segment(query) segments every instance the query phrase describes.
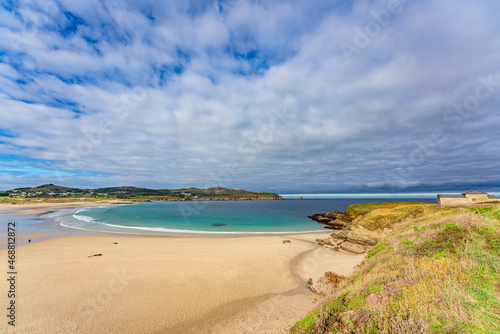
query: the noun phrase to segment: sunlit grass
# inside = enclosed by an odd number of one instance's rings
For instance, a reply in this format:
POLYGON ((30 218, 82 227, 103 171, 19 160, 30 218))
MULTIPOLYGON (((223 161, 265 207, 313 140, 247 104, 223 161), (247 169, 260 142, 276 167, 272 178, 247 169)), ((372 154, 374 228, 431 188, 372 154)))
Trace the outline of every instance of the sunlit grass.
POLYGON ((315 322, 308 315, 308 322, 293 326, 292 333, 500 333, 500 324, 498 294, 500 263, 499 247, 500 243, 500 219, 496 217, 500 212, 498 206, 475 208, 439 208, 417 204, 413 208, 406 203, 398 206, 384 205, 380 212, 375 205, 365 206, 366 215, 357 218, 361 225, 366 218, 370 221, 367 226, 378 226, 372 223, 376 214, 380 222, 386 218, 391 229, 386 238, 382 240, 370 251, 358 270, 350 277, 338 285, 336 293, 330 297, 330 301, 314 314, 315 322), (394 214, 402 218, 393 222, 394 214))

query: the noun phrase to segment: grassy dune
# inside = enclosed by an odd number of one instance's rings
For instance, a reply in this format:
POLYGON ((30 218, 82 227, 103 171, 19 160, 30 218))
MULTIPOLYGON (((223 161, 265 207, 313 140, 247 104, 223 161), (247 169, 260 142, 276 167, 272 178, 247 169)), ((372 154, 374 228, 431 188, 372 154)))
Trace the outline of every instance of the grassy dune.
POLYGON ((370 229, 386 229, 387 236, 368 253, 366 258, 353 275, 339 284, 334 294, 326 298, 324 305, 296 323, 289 333, 500 333, 499 275, 500 263, 500 206, 440 208, 433 204, 386 203, 382 204, 363 204, 351 206, 348 211, 356 218, 356 223, 370 229))

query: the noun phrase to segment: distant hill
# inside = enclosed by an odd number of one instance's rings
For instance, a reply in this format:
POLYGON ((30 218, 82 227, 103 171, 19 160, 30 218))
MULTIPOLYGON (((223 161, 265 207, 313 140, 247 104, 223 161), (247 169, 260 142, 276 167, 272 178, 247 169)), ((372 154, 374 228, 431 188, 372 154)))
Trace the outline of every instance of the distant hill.
POLYGON ((280 194, 265 192, 253 192, 240 189, 238 190, 219 187, 213 187, 206 189, 191 188, 175 189, 155 189, 141 188, 129 186, 111 187, 92 189, 84 189, 64 187, 52 184, 46 184, 36 187, 32 187, 18 188, 3 192, 0 195, 12 197, 39 198, 68 197, 110 198, 123 199, 162 200, 223 200, 246 199, 281 199, 280 194))

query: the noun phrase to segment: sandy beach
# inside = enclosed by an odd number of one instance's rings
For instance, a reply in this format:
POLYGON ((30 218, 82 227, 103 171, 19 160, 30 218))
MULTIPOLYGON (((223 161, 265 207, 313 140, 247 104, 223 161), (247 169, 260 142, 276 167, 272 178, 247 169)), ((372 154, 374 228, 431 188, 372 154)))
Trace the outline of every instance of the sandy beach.
MULTIPOLYGON (((308 290, 306 284, 308 278, 318 279, 325 271, 333 270, 347 276, 365 256, 340 253, 316 246, 314 239, 327 236, 326 232, 313 234, 298 234, 287 236, 273 236, 214 238, 193 238, 73 235, 17 246, 17 266, 16 327, 8 326, 5 320, 0 323, 0 332, 5 333, 226 333, 283 333, 311 309, 321 297, 308 290), (283 244, 282 239, 288 239, 292 242, 283 244)), ((0 250, 2 272, 7 273, 7 250, 0 250)), ((8 303, 6 294, 2 293, 2 306, 8 303)), ((3 279, 2 290, 7 291, 9 287, 3 279)))
POLYGON ((4 203, 0 204, 0 212, 5 211, 16 211, 8 214, 17 216, 21 215, 38 214, 45 212, 54 210, 67 209, 79 207, 102 206, 106 205, 125 204, 129 204, 131 203, 126 201, 112 200, 107 201, 72 202, 58 203, 49 203, 45 202, 35 203, 30 203, 16 204, 4 203))

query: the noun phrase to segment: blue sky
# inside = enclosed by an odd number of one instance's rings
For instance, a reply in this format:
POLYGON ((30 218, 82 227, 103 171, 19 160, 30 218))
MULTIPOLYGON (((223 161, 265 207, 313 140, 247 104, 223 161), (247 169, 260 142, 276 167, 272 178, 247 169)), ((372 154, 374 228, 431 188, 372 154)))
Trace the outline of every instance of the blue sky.
POLYGON ((245 1, 241 0, 191 1, 44 1, 5 1, 0 8, 0 189, 48 183, 81 187, 125 185, 164 188, 219 186, 286 193, 309 192, 403 192, 481 189, 487 191, 500 191, 500 40, 499 1, 425 0, 352 1, 245 1))

